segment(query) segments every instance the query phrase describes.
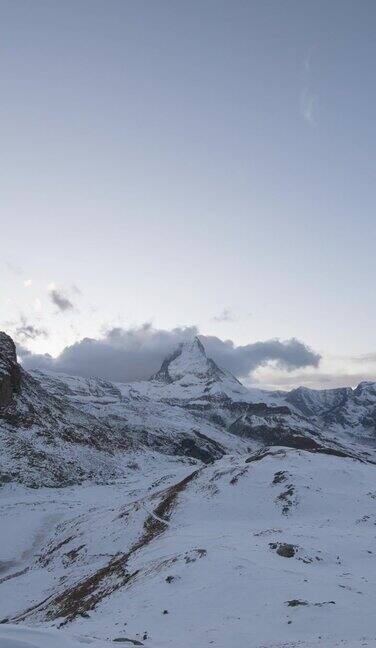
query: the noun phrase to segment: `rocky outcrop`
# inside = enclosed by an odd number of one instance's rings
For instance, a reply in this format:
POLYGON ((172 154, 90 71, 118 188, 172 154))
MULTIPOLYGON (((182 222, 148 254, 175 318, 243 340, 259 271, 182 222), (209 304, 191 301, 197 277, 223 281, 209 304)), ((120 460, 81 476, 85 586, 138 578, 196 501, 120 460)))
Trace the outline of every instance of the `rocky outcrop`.
POLYGON ((0 332, 0 408, 5 408, 12 402, 14 395, 20 391, 21 371, 17 361, 16 350, 15 345, 11 337, 4 332, 0 332))

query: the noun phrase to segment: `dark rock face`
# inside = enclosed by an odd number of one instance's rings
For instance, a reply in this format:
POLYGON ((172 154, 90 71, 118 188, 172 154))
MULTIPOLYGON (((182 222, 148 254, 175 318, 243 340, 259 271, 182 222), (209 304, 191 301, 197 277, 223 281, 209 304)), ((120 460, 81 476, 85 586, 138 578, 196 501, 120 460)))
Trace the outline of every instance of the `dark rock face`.
POLYGON ((309 422, 298 416, 290 416, 290 410, 286 407, 270 407, 261 403, 249 405, 246 414, 241 416, 237 419, 229 426, 228 431, 242 437, 260 441, 264 444, 270 446, 276 445, 289 447, 306 450, 312 450, 320 447, 319 438, 315 439, 313 437, 316 432, 309 422))
POLYGON ((181 346, 176 349, 173 353, 164 360, 160 368, 156 374, 151 377, 151 380, 157 380, 161 382, 169 383, 173 382, 169 374, 169 366, 175 359, 181 355, 181 346))
POLYGON ((20 392, 21 375, 21 371, 17 362, 16 349, 13 341, 10 336, 3 332, 0 332, 0 408, 5 408, 12 402, 14 394, 20 392))
POLYGON ((193 458, 201 460, 203 463, 207 464, 212 462, 221 457, 225 454, 225 449, 217 442, 207 437, 196 430, 195 429, 194 433, 198 439, 191 438, 183 438, 180 443, 179 455, 182 451, 182 453, 193 458))

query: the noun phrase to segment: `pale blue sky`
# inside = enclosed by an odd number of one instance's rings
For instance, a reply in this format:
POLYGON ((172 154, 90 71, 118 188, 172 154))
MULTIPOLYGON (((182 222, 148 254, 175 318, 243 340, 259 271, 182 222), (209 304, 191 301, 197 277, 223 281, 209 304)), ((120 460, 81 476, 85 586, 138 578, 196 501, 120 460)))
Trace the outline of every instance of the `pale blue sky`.
POLYGON ((195 324, 201 331, 242 344, 274 337, 298 337, 324 356, 330 371, 350 371, 351 357, 376 352, 374 329, 376 306, 374 297, 375 255, 376 140, 375 117, 376 4, 372 1, 163 0, 0 0, 0 199, 2 255, 0 325, 10 330, 19 317, 48 330, 50 337, 34 339, 29 348, 54 353, 85 335, 98 336, 105 325, 137 325, 151 320, 158 329, 195 324), (59 313, 49 297, 51 283, 77 307, 59 313))

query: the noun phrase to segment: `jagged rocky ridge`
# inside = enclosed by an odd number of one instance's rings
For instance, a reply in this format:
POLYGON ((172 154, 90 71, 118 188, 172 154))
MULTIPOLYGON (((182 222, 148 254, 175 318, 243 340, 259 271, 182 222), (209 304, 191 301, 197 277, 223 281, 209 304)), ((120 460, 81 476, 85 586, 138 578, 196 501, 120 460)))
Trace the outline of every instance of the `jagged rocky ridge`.
POLYGON ((9 405, 12 401, 14 395, 20 391, 20 368, 17 362, 15 345, 13 341, 9 336, 2 332, 0 332, 0 408, 3 408, 9 405))
POLYGON ((250 451, 265 446, 279 445, 356 457, 362 460, 373 461, 376 441, 376 383, 362 383, 356 388, 317 391, 301 388, 288 392, 269 392, 247 389, 229 372, 220 368, 208 357, 199 338, 181 346, 162 363, 161 369, 149 380, 128 384, 112 383, 99 378, 87 379, 41 371, 25 372, 17 363, 14 342, 3 332, 0 337, 0 411, 1 481, 20 481, 30 485, 62 485, 78 483, 88 479, 103 481, 123 475, 128 470, 128 453, 147 450, 208 463, 228 453, 250 451))

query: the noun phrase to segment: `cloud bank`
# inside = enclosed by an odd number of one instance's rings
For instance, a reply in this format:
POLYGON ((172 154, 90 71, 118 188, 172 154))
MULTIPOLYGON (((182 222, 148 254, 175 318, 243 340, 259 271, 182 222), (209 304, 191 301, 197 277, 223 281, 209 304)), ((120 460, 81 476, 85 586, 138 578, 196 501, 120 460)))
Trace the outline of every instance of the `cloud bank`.
POLYGON ((41 337, 43 338, 47 338, 49 334, 47 330, 42 327, 38 327, 23 320, 21 325, 16 328, 15 333, 16 338, 24 341, 37 339, 41 337))
POLYGON ((235 315, 229 310, 230 309, 224 308, 220 314, 213 317, 213 320, 220 323, 223 322, 231 322, 235 320, 236 319, 235 315))
POLYGON ((18 351, 25 369, 39 368, 87 377, 92 376, 99 376, 113 381, 126 382, 148 378, 159 369, 163 359, 175 349, 179 343, 192 340, 197 334, 205 346, 208 356, 214 359, 218 365, 229 370, 240 378, 248 376, 258 367, 266 365, 271 362, 288 371, 311 366, 317 367, 321 357, 302 342, 294 338, 286 341, 275 339, 264 342, 257 342, 242 346, 237 346, 230 340, 223 341, 217 337, 200 335, 196 326, 180 327, 171 330, 155 329, 148 323, 140 327, 127 329, 113 328, 100 338, 86 338, 66 348, 55 358, 49 355, 32 354, 21 347, 18 351))
POLYGON ((59 311, 64 312, 68 310, 73 310, 74 308, 73 303, 60 291, 56 289, 52 289, 49 294, 53 304, 58 307, 59 311))

